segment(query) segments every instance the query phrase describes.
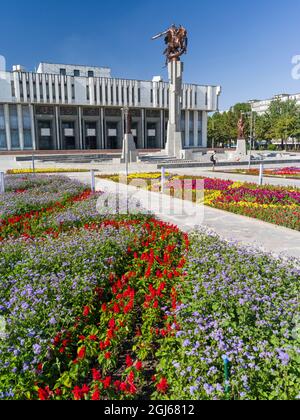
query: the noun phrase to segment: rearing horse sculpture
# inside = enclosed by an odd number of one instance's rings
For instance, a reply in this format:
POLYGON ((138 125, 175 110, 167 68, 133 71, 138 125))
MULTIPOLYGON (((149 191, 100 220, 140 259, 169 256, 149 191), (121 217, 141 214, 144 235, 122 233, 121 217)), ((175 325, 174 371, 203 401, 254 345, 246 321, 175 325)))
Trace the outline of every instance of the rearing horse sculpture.
POLYGON ((187 52, 188 43, 187 30, 181 25, 177 28, 175 24, 167 30, 153 37, 152 39, 155 40, 165 35, 165 42, 167 46, 163 54, 166 55, 166 65, 170 61, 175 60, 179 60, 182 55, 187 52))

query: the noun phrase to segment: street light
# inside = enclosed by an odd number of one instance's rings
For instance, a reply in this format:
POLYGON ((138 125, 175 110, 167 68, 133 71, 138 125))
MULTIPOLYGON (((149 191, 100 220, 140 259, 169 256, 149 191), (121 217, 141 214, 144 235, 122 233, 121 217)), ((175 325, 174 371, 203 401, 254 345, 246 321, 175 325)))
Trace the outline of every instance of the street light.
POLYGON ((255 124, 256 118, 252 108, 250 112, 242 112, 242 115, 249 116, 250 118, 250 141, 249 160, 249 170, 251 167, 251 163, 252 151, 254 148, 254 138, 253 134, 255 131, 255 124))

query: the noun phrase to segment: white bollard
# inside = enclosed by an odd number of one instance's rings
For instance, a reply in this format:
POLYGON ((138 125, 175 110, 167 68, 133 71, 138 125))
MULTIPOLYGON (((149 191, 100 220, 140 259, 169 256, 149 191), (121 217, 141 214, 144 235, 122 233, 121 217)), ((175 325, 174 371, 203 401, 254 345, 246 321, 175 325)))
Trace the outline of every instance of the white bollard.
POLYGON ((0 172, 0 194, 4 194, 5 192, 5 187, 4 172, 0 172))
POLYGON ((263 185, 264 175, 264 166, 262 163, 260 166, 259 181, 259 185, 261 186, 263 185))
POLYGON ((95 174, 95 170, 91 170, 91 189, 92 193, 95 193, 96 191, 95 174))
POLYGON ((164 166, 161 170, 161 192, 164 193, 165 187, 165 170, 164 166))

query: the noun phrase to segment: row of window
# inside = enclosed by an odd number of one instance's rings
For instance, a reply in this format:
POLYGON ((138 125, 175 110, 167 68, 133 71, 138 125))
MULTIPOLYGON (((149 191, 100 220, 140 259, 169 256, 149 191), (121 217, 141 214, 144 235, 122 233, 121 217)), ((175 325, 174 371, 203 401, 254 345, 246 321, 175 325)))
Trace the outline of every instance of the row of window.
MULTIPOLYGON (((80 70, 76 70, 76 68, 73 72, 74 77, 80 77, 81 75, 80 70)), ((67 73, 66 69, 62 68, 60 70, 60 75, 62 76, 66 76, 67 74, 67 73)), ((87 76, 87 77, 92 78, 94 77, 94 71, 90 70, 89 69, 87 76)))

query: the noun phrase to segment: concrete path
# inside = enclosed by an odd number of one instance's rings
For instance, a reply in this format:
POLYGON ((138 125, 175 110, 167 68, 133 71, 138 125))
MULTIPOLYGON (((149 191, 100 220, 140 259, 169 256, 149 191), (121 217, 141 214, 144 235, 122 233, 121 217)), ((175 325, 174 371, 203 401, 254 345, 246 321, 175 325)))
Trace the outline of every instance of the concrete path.
MULTIPOLYGON (((176 225, 185 232, 190 232, 200 227, 207 228, 214 231, 223 238, 230 241, 234 241, 240 244, 258 248, 264 251, 289 258, 300 258, 300 232, 277 226, 254 219, 200 205, 196 205, 189 201, 185 201, 178 199, 173 199, 165 195, 141 190, 131 186, 127 188, 126 184, 117 184, 111 181, 98 179, 96 185, 97 190, 117 194, 133 197, 141 202, 142 207, 151 212, 155 213, 156 217, 169 223, 176 225)), ((91 182, 89 174, 70 174, 71 178, 80 180, 87 183, 91 182)))

